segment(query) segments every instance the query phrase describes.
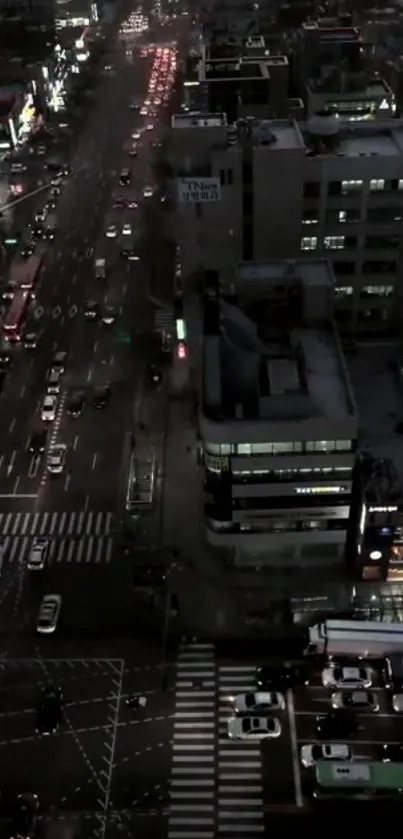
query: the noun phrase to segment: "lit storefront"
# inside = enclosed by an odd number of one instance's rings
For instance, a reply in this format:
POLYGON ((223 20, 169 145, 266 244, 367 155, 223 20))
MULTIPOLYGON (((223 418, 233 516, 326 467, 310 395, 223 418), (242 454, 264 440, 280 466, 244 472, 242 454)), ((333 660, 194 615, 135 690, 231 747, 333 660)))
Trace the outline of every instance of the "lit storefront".
POLYGON ((358 579, 376 581, 403 581, 403 509, 397 504, 383 505, 368 505, 364 503, 361 511, 357 549, 357 563, 358 579))
POLYGON ((66 80, 71 70, 71 62, 65 49, 61 48, 60 44, 56 45, 52 61, 42 67, 42 81, 46 106, 51 111, 56 112, 62 109, 65 105, 65 101, 66 93, 65 88, 66 80))
POLYGON ((37 125, 39 119, 41 119, 38 114, 34 99, 34 96, 32 92, 27 92, 24 97, 21 109, 16 119, 15 129, 18 143, 23 142, 26 137, 31 134, 37 125))

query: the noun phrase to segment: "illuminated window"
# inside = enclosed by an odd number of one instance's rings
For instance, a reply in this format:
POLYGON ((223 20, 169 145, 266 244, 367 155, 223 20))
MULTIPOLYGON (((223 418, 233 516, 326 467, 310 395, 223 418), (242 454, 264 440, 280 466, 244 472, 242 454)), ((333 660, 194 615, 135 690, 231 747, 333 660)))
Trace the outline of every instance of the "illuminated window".
POLYGON ((393 295, 394 286, 390 285, 376 285, 372 286, 371 285, 365 286, 360 290, 360 297, 365 297, 380 298, 389 297, 393 295))
POLYGON ((340 250, 344 249, 345 245, 345 236, 326 236, 324 239, 324 248, 330 250, 340 250))
POLYGON ((313 225, 318 224, 319 220, 319 217, 312 211, 306 211, 303 216, 302 223, 305 225, 313 225))
POLYGON ((377 179, 372 179, 371 178, 369 187, 371 192, 375 192, 384 190, 385 186, 385 180, 376 178, 377 179))
POLYGON ((353 292, 353 287, 351 286, 343 287, 345 286, 341 286, 337 287, 337 285, 334 290, 335 296, 337 298, 342 298, 352 296, 353 292))
POLYGON ((362 190, 363 184, 363 180, 346 180, 341 182, 341 190, 343 195, 349 194, 353 192, 358 192, 362 190))
POLYGON ((315 235, 311 237, 303 237, 301 240, 301 250, 310 251, 317 249, 318 245, 318 239, 315 235))

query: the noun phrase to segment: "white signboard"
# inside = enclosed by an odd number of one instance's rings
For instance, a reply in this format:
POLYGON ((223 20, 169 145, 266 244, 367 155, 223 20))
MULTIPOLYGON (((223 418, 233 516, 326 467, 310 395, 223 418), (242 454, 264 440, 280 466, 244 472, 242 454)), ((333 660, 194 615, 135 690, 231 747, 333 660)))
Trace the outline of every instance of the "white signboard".
POLYGON ((221 196, 220 178, 208 177, 206 178, 178 178, 178 195, 180 203, 199 203, 216 202, 220 200, 221 196))

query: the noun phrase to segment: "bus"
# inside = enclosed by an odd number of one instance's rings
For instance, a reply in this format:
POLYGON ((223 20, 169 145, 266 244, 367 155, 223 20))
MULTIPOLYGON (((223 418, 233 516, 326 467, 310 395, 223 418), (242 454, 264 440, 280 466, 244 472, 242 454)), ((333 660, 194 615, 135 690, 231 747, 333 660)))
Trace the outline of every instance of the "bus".
POLYGON ((14 289, 16 293, 21 290, 28 290, 34 296, 35 287, 40 274, 43 259, 42 255, 31 255, 27 260, 18 257, 14 260, 10 268, 8 280, 9 287, 14 289))
POLYGON ((316 763, 315 770, 316 782, 313 796, 315 800, 346 799, 361 801, 365 801, 382 798, 403 800, 403 763, 367 761, 348 762, 325 760, 320 760, 316 763))
POLYGON ((132 515, 137 515, 146 510, 152 508, 154 499, 156 462, 155 453, 154 451, 150 457, 141 460, 132 455, 130 463, 129 473, 126 496, 126 511, 132 515))
POLYGON ((3 339, 9 343, 17 343, 21 340, 22 330, 28 308, 31 298, 30 292, 26 290, 19 290, 15 295, 8 310, 3 323, 3 339))

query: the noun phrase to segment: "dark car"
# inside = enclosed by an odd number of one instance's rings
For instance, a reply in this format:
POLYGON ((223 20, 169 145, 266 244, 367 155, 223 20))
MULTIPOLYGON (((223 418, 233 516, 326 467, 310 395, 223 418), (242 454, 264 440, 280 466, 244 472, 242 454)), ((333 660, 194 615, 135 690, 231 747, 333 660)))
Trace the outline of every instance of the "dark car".
POLYGON ((259 690, 284 690, 304 685, 309 683, 307 671, 301 666, 290 662, 285 662, 280 665, 267 665, 258 667, 255 673, 256 681, 256 685, 259 690))
POLYGON ((46 205, 47 210, 53 210, 56 208, 57 204, 57 202, 55 198, 50 198, 46 203, 45 207, 46 205))
POLYGON ((32 228, 32 234, 34 238, 41 239, 45 237, 46 233, 46 231, 43 225, 35 224, 32 228))
POLYGON ((378 759, 383 762, 403 763, 403 743, 390 743, 390 744, 379 745, 379 755, 378 759))
POLYGON ((129 169, 123 169, 120 175, 119 182, 122 186, 130 184, 131 178, 131 173, 129 169))
POLYGON ((64 371, 68 358, 68 354, 66 350, 57 350, 54 355, 51 367, 58 370, 64 371))
POLYGON ((319 739, 326 740, 350 738, 356 734, 358 729, 358 725, 356 717, 353 712, 347 709, 334 709, 325 714, 316 716, 315 721, 315 732, 319 739))
POLYGON ((48 171, 56 173, 57 175, 61 174, 62 168, 60 162, 54 161, 48 161, 45 165, 45 167, 48 171))
POLYGON ((43 427, 33 432, 29 438, 28 447, 29 452, 35 454, 42 454, 46 448, 48 431, 47 427, 43 427))
POLYGON ((85 320, 89 321, 93 321, 97 319, 99 315, 99 304, 94 301, 88 301, 85 306, 84 312, 84 316, 85 320))
POLYGON ((126 206, 126 200, 120 197, 115 197, 113 200, 113 205, 112 205, 114 209, 124 209, 126 206))
POLYGON ((71 416, 75 418, 79 417, 83 411, 84 403, 84 394, 80 392, 75 392, 77 393, 73 393, 67 405, 67 413, 71 416))
POLYGON ((36 733, 42 735, 49 735, 57 733, 62 723, 64 700, 63 691, 61 686, 47 685, 42 691, 37 713, 36 726, 36 733))
POLYGON ((39 806, 39 800, 38 796, 32 793, 24 793, 17 796, 14 809, 13 818, 13 822, 11 830, 11 836, 15 839, 27 839, 32 836, 35 830, 38 814, 39 806))
POLYGON ((8 367, 11 361, 11 357, 10 353, 6 350, 1 350, 0 353, 0 370, 8 367))
POLYGON ((105 408, 110 400, 111 392, 109 385, 101 386, 95 388, 93 394, 93 406, 98 409, 105 408))
POLYGON ((34 242, 30 242, 26 244, 21 248, 20 254, 22 258, 27 259, 31 256, 33 255, 36 246, 34 242))
POLYGON ((49 241, 53 241, 56 235, 57 230, 56 229, 55 227, 48 227, 46 230, 45 235, 47 240, 48 239, 49 241))
POLYGON ((138 155, 138 150, 135 148, 131 148, 128 153, 130 157, 137 157, 138 155))
POLYGON ((158 387, 162 380, 162 372, 160 368, 154 363, 150 363, 146 369, 146 378, 147 384, 151 387, 158 387))
POLYGON ((121 255, 125 258, 130 261, 134 261, 138 262, 140 259, 137 249, 132 247, 123 247, 121 250, 121 255))

